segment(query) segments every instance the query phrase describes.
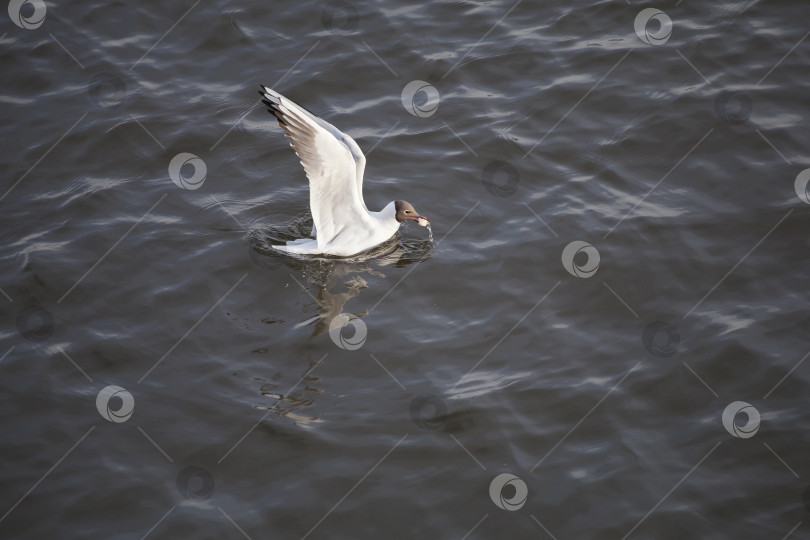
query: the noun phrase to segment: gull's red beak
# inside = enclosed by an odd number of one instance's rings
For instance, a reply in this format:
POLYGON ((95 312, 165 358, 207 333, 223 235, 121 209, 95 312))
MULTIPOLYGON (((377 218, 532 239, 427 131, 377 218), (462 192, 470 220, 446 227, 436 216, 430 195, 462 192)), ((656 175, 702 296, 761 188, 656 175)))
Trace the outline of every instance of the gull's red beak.
POLYGON ((419 225, 423 227, 429 225, 430 221, 425 217, 421 216, 418 216, 414 217, 410 217, 410 219, 416 221, 419 225))

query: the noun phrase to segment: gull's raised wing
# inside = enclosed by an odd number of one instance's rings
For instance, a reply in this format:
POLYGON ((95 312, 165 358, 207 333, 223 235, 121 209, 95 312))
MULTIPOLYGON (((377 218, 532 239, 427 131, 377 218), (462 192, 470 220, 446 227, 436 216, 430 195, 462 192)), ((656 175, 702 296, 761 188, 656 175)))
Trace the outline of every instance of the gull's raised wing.
POLYGON ((310 205, 317 234, 318 246, 322 247, 337 237, 344 228, 359 222, 367 223, 371 219, 362 197, 362 177, 365 166, 365 158, 353 139, 272 89, 260 85, 263 101, 282 126, 308 177, 310 188, 310 205))

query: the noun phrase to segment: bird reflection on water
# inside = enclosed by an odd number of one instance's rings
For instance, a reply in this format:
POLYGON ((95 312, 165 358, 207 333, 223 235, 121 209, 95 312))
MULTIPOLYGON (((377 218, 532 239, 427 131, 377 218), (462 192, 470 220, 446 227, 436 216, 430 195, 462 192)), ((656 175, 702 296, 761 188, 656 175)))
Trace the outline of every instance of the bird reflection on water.
MULTIPOLYGON (((366 274, 384 279, 386 275, 383 271, 386 267, 401 268, 430 259, 434 245, 432 238, 419 240, 401 237, 398 233, 388 241, 360 254, 351 257, 315 256, 303 256, 284 254, 272 249, 271 245, 288 236, 296 236, 292 230, 253 232, 250 238, 250 257, 258 267, 274 270, 285 264, 301 285, 316 285, 317 293, 313 295, 310 289, 306 290, 316 303, 318 313, 299 323, 296 327, 314 325, 312 337, 328 332, 332 320, 343 312, 344 303, 359 295, 362 290, 368 288, 368 281, 362 276, 366 274), (347 289, 342 292, 337 290, 342 277, 347 280, 343 283, 347 289)), ((352 314, 358 317, 368 316, 368 310, 352 314)), ((294 225, 298 229, 307 227, 306 222, 294 225)))
MULTIPOLYGON (((259 267, 268 270, 276 270, 286 266, 291 276, 303 287, 300 294, 309 296, 314 302, 314 311, 296 324, 294 328, 312 327, 311 339, 329 333, 330 326, 335 318, 344 313, 360 318, 369 316, 373 308, 344 312, 345 305, 350 299, 358 297, 369 288, 369 277, 387 279, 386 270, 399 269, 430 259, 434 245, 432 240, 404 238, 398 234, 388 241, 367 251, 352 257, 308 256, 293 256, 281 253, 271 248, 279 239, 296 232, 255 231, 249 235, 249 252, 251 260, 259 267)), ((276 401, 266 409, 293 420, 300 427, 308 428, 322 420, 302 414, 300 409, 312 406, 317 395, 323 391, 316 386, 320 378, 312 374, 322 360, 311 359, 300 377, 300 382, 286 394, 279 393, 280 388, 274 383, 265 383, 261 389, 262 395, 276 401)), ((297 224, 303 228, 307 227, 306 222, 297 224)), ((386 291, 381 291, 377 295, 380 299, 386 291)))

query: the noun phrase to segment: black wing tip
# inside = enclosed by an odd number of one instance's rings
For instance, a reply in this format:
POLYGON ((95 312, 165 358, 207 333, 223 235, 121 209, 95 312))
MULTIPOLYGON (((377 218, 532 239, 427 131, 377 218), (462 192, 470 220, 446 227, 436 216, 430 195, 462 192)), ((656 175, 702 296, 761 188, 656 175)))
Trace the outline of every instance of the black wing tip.
POLYGON ((259 93, 264 96, 281 97, 278 93, 265 85, 261 84, 259 84, 259 93))
POLYGON ((287 124, 284 120, 284 113, 278 108, 279 102, 270 101, 270 99, 274 97, 268 87, 262 84, 259 85, 260 91, 257 93, 262 97, 261 101, 267 108, 269 113, 273 115, 282 126, 286 126, 287 124))
MULTIPOLYGON (((261 100, 270 107, 266 100, 269 96, 276 99, 280 101, 281 95, 277 92, 262 84, 258 84, 260 89, 259 94, 265 99, 261 100)), ((295 104, 300 108, 308 112, 311 116, 320 118, 318 115, 309 109, 299 104, 295 104)))

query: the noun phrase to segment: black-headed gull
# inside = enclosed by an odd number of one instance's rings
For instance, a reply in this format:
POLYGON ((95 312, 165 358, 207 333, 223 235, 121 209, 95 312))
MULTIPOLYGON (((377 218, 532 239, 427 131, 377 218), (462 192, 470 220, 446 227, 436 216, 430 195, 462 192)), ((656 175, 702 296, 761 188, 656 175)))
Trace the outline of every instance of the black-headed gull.
POLYGON ((366 159, 359 147, 352 138, 275 91, 260 84, 260 94, 270 113, 274 115, 290 140, 290 144, 300 159, 309 180, 310 196, 310 207, 314 223, 312 238, 297 239, 273 248, 295 254, 324 254, 342 256, 351 256, 367 250, 384 242, 394 235, 403 221, 412 220, 423 226, 429 225, 427 218, 420 216, 410 203, 402 200, 392 201, 379 212, 368 211, 363 199, 362 185, 366 159))

